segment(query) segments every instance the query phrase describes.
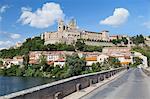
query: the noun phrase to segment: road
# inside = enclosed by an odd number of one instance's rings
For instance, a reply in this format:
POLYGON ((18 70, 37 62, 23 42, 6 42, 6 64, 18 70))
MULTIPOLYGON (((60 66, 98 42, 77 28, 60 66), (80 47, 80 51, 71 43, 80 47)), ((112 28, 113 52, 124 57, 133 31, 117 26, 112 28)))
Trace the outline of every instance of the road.
POLYGON ((103 87, 98 88, 81 99, 150 99, 150 78, 143 73, 141 69, 130 69, 130 70, 126 72, 118 78, 116 80, 112 81, 106 85, 102 86, 103 87))

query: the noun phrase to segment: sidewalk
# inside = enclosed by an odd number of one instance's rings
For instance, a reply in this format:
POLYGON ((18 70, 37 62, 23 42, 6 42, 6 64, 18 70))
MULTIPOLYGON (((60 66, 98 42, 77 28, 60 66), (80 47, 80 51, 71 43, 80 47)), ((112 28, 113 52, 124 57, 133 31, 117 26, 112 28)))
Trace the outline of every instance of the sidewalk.
POLYGON ((75 92, 63 98, 64 99, 78 99, 88 94, 94 90, 112 81, 116 79, 122 75, 127 71, 125 70, 123 71, 122 71, 119 73, 115 75, 110 78, 106 79, 105 80, 98 83, 94 84, 91 86, 81 90, 77 92, 75 92))

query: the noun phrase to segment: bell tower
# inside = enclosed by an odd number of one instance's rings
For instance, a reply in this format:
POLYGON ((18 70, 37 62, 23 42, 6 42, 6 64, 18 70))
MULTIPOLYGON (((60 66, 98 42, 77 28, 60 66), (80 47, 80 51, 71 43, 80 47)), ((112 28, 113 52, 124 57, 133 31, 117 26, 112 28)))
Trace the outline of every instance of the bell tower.
POLYGON ((68 25, 69 29, 72 30, 73 30, 77 29, 76 20, 75 19, 71 19, 68 25))
POLYGON ((58 32, 63 32, 65 29, 64 21, 61 19, 59 19, 58 22, 58 30, 57 28, 58 32))

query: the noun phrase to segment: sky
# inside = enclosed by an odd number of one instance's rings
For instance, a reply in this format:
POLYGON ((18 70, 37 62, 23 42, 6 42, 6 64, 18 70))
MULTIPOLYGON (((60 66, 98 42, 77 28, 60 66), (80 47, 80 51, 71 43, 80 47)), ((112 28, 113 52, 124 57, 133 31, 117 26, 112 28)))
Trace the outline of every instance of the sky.
POLYGON ((150 35, 150 0, 0 0, 0 49, 7 48, 13 45, 17 42, 22 42, 27 38, 35 36, 39 36, 42 33, 48 31, 56 31, 57 29, 57 20, 61 18, 62 19, 66 22, 72 18, 76 19, 78 27, 81 29, 92 31, 99 32, 103 30, 108 30, 110 35, 115 35, 120 34, 132 36, 139 34, 141 34, 146 35, 144 36, 150 35))

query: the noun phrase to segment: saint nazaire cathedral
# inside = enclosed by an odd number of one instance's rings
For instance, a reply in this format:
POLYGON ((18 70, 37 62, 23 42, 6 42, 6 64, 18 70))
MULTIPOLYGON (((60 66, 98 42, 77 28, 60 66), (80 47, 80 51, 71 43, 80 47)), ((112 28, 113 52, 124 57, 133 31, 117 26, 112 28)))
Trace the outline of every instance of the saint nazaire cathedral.
POLYGON ((65 24, 63 20, 59 19, 61 20, 58 20, 58 27, 57 31, 53 32, 46 32, 41 35, 41 38, 44 39, 45 43, 45 45, 50 44, 61 43, 72 44, 76 42, 78 38, 79 39, 82 39, 88 42, 90 42, 90 44, 94 43, 95 42, 105 42, 109 41, 109 31, 103 30, 105 31, 99 32, 95 32, 84 30, 79 29, 77 26, 76 21, 75 19, 71 19, 69 23, 68 21, 68 24, 65 24))

